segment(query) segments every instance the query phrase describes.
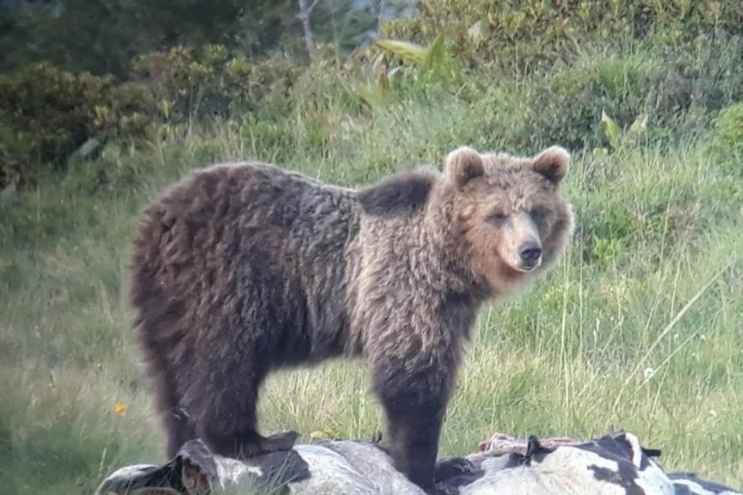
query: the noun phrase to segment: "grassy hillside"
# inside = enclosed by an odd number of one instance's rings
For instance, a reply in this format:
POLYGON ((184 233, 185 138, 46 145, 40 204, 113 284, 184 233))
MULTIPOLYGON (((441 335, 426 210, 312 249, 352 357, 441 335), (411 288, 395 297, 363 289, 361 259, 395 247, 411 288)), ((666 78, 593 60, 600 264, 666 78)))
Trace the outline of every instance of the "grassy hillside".
MULTIPOLYGON (((0 485, 7 494, 91 493, 104 475, 121 464, 162 461, 161 436, 131 330, 132 314, 127 302, 127 264, 138 213, 161 187, 199 166, 218 161, 255 158, 277 163, 335 183, 360 184, 420 162, 440 163, 445 153, 459 144, 530 154, 551 143, 571 146, 575 159, 564 186, 577 211, 577 232, 567 255, 549 276, 518 297, 487 309, 481 315, 443 434, 443 455, 475 451, 479 441, 496 431, 518 434, 590 436, 619 426, 639 435, 649 446, 661 448, 666 468, 693 470, 724 483, 743 486, 743 259, 743 173, 741 164, 739 87, 742 72, 736 38, 698 42, 698 52, 634 43, 586 46, 571 61, 538 73, 505 75, 485 69, 457 69, 457 77, 434 80, 412 70, 390 93, 370 98, 371 81, 330 61, 317 61, 295 84, 281 110, 202 125, 163 125, 145 146, 134 147, 110 141, 95 161, 73 163, 68 173, 41 178, 33 188, 0 193, 0 485), (626 129, 642 112, 649 116, 646 130, 620 133, 599 124, 603 109, 626 129), (681 84, 665 78, 673 65, 695 69, 681 84)), ((277 374, 271 378, 259 404, 264 431, 295 429, 306 435, 319 429, 344 438, 370 438, 382 425, 380 411, 370 395, 362 366, 337 361, 313 370, 277 374)))

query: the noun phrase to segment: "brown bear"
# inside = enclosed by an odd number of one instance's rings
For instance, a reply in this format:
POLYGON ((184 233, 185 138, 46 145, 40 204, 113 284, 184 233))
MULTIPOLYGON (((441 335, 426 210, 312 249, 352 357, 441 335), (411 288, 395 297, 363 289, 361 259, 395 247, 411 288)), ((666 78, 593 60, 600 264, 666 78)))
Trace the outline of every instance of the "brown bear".
POLYGON ((374 391, 386 413, 385 444, 397 467, 422 488, 432 490, 441 425, 465 344, 481 303, 514 291, 553 263, 565 246, 573 227, 572 209, 558 190, 569 163, 569 154, 554 146, 531 158, 517 158, 504 154, 481 154, 465 146, 448 154, 443 174, 429 169, 397 174, 360 190, 333 186, 267 164, 251 162, 213 166, 196 172, 164 193, 146 209, 135 243, 131 294, 140 340, 155 384, 158 408, 164 420, 170 456, 187 440, 200 436, 219 454, 236 457, 290 449, 297 436, 293 431, 264 438, 257 430, 256 405, 260 385, 271 370, 342 356, 362 356, 368 360, 374 391))

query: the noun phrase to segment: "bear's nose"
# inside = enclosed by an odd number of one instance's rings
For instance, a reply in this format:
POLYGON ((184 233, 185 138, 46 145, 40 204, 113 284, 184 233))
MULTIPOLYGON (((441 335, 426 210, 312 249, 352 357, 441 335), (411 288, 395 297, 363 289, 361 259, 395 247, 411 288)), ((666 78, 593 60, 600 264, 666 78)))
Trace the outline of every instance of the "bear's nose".
POLYGON ((533 267, 539 260, 542 255, 542 250, 540 245, 533 242, 523 244, 520 250, 520 256, 523 264, 528 267, 533 267))

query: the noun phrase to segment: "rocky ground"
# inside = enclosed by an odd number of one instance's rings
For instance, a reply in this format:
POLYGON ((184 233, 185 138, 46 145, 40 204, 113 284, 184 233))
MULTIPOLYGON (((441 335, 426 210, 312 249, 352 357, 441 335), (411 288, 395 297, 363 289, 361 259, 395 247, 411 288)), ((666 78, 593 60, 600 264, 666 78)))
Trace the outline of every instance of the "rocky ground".
MULTIPOLYGON (((691 473, 666 473, 659 460, 661 451, 642 447, 635 434, 620 432, 586 441, 567 438, 524 439, 498 433, 480 444, 480 451, 462 458, 442 459, 437 467, 437 489, 441 494, 480 495, 506 494, 553 495, 612 494, 621 495, 734 495, 742 492, 700 478, 691 473)), ((196 440, 186 443, 177 456, 164 465, 135 465, 122 468, 110 475, 98 489, 97 495, 204 495, 212 493, 250 494, 263 493, 320 494, 331 495, 425 495, 422 490, 410 482, 393 467, 387 454, 376 443, 348 441, 324 441, 296 446, 293 450, 256 457, 245 462, 214 455, 202 441, 196 440)))

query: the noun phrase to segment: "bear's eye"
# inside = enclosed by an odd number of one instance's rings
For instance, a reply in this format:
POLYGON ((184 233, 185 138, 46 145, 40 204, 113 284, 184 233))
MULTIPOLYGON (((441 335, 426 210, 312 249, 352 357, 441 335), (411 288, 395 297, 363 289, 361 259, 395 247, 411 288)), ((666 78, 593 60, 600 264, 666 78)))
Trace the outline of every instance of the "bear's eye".
POLYGON ((548 217, 549 211, 544 207, 535 207, 530 210, 529 213, 530 216, 534 222, 540 225, 544 223, 548 217))
POLYGON ((487 216, 486 220, 490 223, 496 224, 496 225, 504 223, 508 219, 509 215, 502 211, 493 211, 487 216))

